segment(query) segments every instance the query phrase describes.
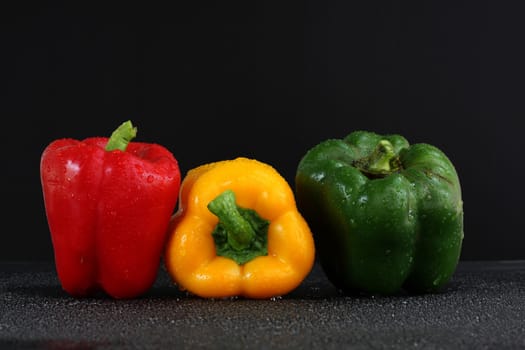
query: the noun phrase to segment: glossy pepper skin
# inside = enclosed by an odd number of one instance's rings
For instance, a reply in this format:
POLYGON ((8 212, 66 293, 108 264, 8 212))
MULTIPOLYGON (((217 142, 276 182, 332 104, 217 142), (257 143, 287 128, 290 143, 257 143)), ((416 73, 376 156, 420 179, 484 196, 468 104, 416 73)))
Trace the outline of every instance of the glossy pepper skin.
MULTIPOLYGON (((314 240, 306 222, 297 210, 294 196, 290 187, 283 177, 271 166, 253 159, 240 157, 235 159, 206 164, 190 170, 182 182, 179 200, 179 208, 173 219, 165 254, 165 262, 168 271, 179 288, 204 298, 244 297, 258 299, 269 298, 286 294, 298 286, 311 270, 315 256, 314 240), (239 213, 232 208, 235 204, 241 208, 254 212, 260 217, 252 227, 267 229, 267 238, 255 243, 251 240, 244 241, 245 247, 236 248, 228 247, 233 256, 218 255, 226 243, 214 238, 216 227, 230 217, 234 217, 239 213), (247 261, 241 253, 258 245, 256 256, 247 261), (229 197, 226 213, 219 214, 221 206, 218 202, 229 197)), ((239 237, 228 236, 228 240, 234 240, 236 245, 241 243, 239 237)), ((238 233, 242 235, 246 228, 242 228, 238 233)))
POLYGON ((346 138, 325 140, 308 151, 299 162, 295 182, 298 206, 312 229, 321 265, 331 282, 340 289, 353 293, 393 294, 403 290, 414 293, 435 292, 447 283, 455 271, 460 255, 463 237, 463 206, 459 179, 453 164, 442 151, 429 144, 409 144, 405 138, 399 135, 384 136, 365 131, 357 131, 349 134, 346 138))
POLYGON ((55 140, 46 147, 41 157, 41 180, 46 213, 54 249, 55 263, 59 279, 64 290, 74 297, 90 296, 101 290, 117 299, 136 297, 146 292, 152 285, 157 275, 170 218, 174 211, 180 183, 180 174, 178 164, 172 153, 160 145, 148 143, 130 142, 124 151, 117 149, 109 151, 105 150, 109 138, 94 137, 82 140, 66 139, 55 140))

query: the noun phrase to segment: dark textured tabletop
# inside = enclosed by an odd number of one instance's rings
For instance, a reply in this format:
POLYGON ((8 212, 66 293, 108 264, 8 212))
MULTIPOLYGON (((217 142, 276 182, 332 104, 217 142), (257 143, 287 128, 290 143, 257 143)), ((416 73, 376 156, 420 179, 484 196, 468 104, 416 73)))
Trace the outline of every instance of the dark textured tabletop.
POLYGON ((0 263, 0 349, 110 349, 114 348, 139 349, 245 349, 339 349, 343 348, 362 349, 525 349, 525 261, 486 261, 482 262, 461 262, 452 280, 440 293, 423 295, 369 296, 346 296, 332 286, 317 265, 299 288, 284 297, 268 300, 229 299, 225 300, 205 300, 179 292, 162 268, 153 288, 143 297, 130 300, 113 300, 103 296, 85 299, 74 299, 62 291, 52 263, 0 263))

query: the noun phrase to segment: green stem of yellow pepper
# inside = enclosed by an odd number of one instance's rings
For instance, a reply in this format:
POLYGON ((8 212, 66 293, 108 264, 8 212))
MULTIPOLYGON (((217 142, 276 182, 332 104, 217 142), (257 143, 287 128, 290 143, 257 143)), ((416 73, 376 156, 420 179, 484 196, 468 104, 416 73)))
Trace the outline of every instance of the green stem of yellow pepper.
POLYGON ((240 207, 236 204, 235 193, 231 190, 226 190, 220 194, 207 205, 208 209, 220 219, 212 234, 216 244, 217 255, 224 256, 233 259, 240 265, 258 256, 267 254, 267 234, 269 222, 258 215, 254 210, 240 207))

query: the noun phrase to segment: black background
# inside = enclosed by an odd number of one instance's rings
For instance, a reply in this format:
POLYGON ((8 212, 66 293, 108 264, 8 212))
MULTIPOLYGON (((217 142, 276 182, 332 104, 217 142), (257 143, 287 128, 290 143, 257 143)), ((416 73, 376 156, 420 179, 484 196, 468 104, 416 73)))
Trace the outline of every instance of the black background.
POLYGON ((116 126, 130 118, 138 128, 137 141, 160 143, 172 151, 179 162, 183 175, 191 168, 207 162, 241 156, 252 157, 273 165, 292 184, 298 160, 310 147, 327 138, 340 138, 358 129, 403 134, 411 143, 424 142, 433 144, 443 150, 456 166, 462 184, 465 216, 465 235, 462 260, 501 259, 525 259, 525 237, 522 229, 524 164, 521 120, 524 114, 522 11, 499 2, 479 1, 431 2, 377 1, 347 2, 317 1, 272 3, 257 1, 238 4, 205 5, 200 2, 167 8, 152 5, 88 7, 77 5, 45 4, 3 9, 0 39, 2 148, 1 196, 4 207, 0 243, 0 261, 53 260, 53 252, 42 199, 39 175, 39 160, 44 147, 57 137, 79 138, 109 135, 116 126))

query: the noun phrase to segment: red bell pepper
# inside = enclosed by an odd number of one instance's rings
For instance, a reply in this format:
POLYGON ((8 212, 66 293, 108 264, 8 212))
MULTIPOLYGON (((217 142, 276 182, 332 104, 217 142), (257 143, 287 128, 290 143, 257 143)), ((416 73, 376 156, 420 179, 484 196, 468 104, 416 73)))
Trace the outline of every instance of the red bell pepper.
POLYGON ((46 147, 41 157, 40 170, 45 209, 53 245, 56 269, 62 288, 71 295, 77 297, 89 296, 101 290, 116 299, 136 297, 146 292, 153 284, 156 278, 165 241, 168 224, 176 204, 180 183, 180 172, 178 164, 172 153, 162 146, 150 143, 130 142, 136 135, 136 129, 129 121, 122 124, 110 138, 94 137, 82 140, 66 139, 55 140, 46 147))

